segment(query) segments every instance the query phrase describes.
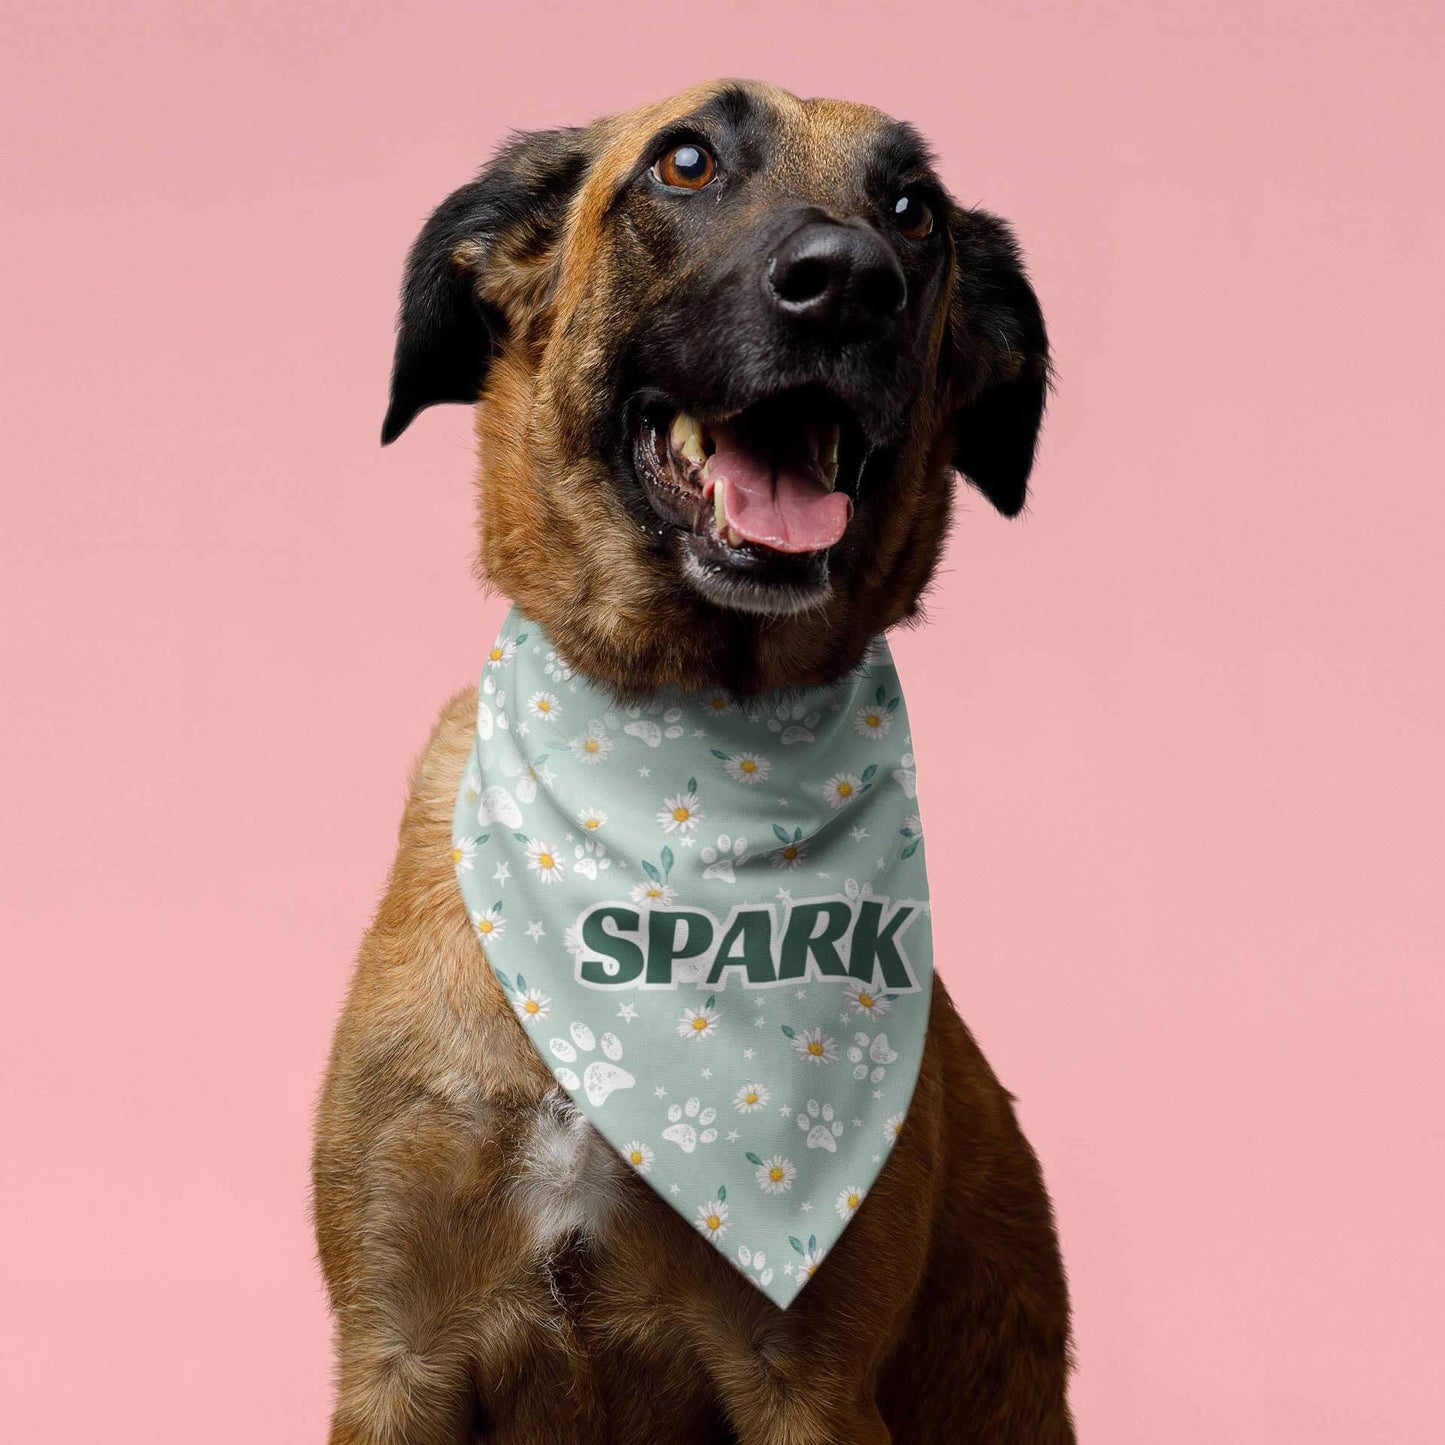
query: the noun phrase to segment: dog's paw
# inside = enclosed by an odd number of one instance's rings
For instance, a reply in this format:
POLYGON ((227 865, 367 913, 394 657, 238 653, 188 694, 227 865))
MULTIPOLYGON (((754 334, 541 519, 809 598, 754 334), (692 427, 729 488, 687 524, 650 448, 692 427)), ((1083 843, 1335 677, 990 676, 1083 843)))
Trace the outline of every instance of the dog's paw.
POLYGON ((577 1021, 570 1026, 571 1041, 555 1036, 549 1043, 549 1050, 560 1062, 553 1072, 560 1083, 569 1090, 582 1089, 589 1103, 596 1108, 602 1107, 614 1092, 634 1087, 637 1080, 620 1063, 624 1047, 616 1034, 607 1031, 601 1036, 600 1047, 606 1059, 586 1062, 581 1078, 568 1066, 578 1062, 580 1057, 595 1052, 599 1042, 584 1023, 577 1021))
POLYGON ((710 1144, 716 1140, 718 1131, 712 1126, 716 1118, 716 1110, 710 1107, 703 1107, 696 1097, 687 1100, 685 1105, 673 1104, 667 1111, 669 1126, 662 1131, 662 1138, 677 1145, 685 1153, 692 1153, 700 1145, 710 1144))
POLYGON ((837 1152, 836 1138, 844 1133, 843 1123, 835 1120, 833 1107, 829 1104, 820 1105, 817 1100, 808 1100, 805 1111, 797 1113, 796 1120, 798 1127, 807 1132, 806 1144, 809 1149, 823 1149, 829 1152, 837 1152))

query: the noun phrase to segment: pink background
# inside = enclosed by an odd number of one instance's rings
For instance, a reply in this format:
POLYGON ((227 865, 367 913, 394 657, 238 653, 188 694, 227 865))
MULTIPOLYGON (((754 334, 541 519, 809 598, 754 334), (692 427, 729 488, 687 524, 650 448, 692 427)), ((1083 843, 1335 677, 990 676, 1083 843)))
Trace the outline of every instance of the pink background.
POLYGON ((426 211, 484 158, 506 128, 573 122, 727 72, 877 102, 933 136, 955 192, 1017 222, 1055 335, 1061 374, 1028 519, 1008 525, 970 496, 925 630, 897 644, 916 719, 944 971, 1045 1160, 1076 1294, 1081 1435, 1108 1442, 1438 1441, 1441 1429, 1442 745, 1441 241, 1442 11, 1430 5, 735 4, 690 12, 638 3, 574 12, 553 6, 13 3, 0 53, 4 325, 0 636, 4 983, 0 1237, 0 1434, 21 1441, 321 1441, 329 1404, 329 1329, 306 1214, 309 1113, 354 950, 388 867, 408 766, 442 700, 470 679, 501 612, 470 581, 472 441, 463 409, 431 413, 392 451, 377 449, 401 257, 426 211))

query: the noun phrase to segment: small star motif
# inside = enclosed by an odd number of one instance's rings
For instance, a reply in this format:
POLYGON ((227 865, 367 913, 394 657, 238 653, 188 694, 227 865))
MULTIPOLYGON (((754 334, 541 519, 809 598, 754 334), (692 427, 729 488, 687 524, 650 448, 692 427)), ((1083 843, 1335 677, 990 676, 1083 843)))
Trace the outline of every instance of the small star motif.
POLYGON ((666 1097, 668 1091, 662 1086, 656 1086, 653 1091, 655 1097, 660 1098, 666 1097))
POLYGON ((875 1153, 872 1157, 872 1162, 877 1163, 881 1162, 881 1155, 875 1153))
POLYGON ((789 806, 789 799, 785 797, 780 796, 776 799, 779 805, 785 807, 789 806))
POLYGON ((564 836, 566 842, 570 843, 575 841, 575 835, 568 831, 564 836))
POLYGON ((690 837, 685 837, 680 840, 681 846, 688 848, 691 848, 695 846, 695 840, 690 837))
POLYGON ((788 1263, 783 1266, 784 1273, 789 1276, 794 1275, 794 1266, 792 1263, 788 1263))
POLYGON ((695 739, 704 739, 707 735, 706 730, 701 728, 694 728, 692 734, 695 739))
POLYGON ((650 777, 650 768, 644 767, 640 767, 638 770, 638 776, 644 778, 650 777))
POLYGON ((882 1090, 874 1090, 872 1093, 872 1097, 876 1100, 881 1100, 882 1096, 882 1090))
POLYGON ((736 1129, 730 1129, 726 1135, 727 1142, 737 1142, 740 1138, 740 1132, 736 1129))
POLYGON ((509 865, 504 861, 499 861, 496 869, 493 875, 493 880, 498 882, 504 884, 509 880, 511 875, 509 865))
POLYGON ((800 1206, 800 1213, 806 1214, 812 1211, 813 1206, 810 1201, 805 1201, 800 1206))
POLYGON ((881 871, 885 866, 885 860, 880 857, 875 860, 875 871, 881 871))
POLYGON ((796 999, 802 1000, 806 998, 806 989, 798 989, 795 994, 796 999))
POLYGON ((846 1026, 850 1021, 849 1017, 846 1013, 839 1015, 839 1023, 846 1026))
POLYGON ((712 1076, 712 1070, 709 1068, 704 1068, 701 1072, 701 1077, 705 1079, 710 1079, 712 1076))
POLYGON ((761 1015, 754 1019, 754 1026, 760 1028, 765 1026, 765 1020, 761 1015))
POLYGON ((634 1006, 629 1003, 624 1003, 619 1008, 617 1015, 620 1018, 629 1023, 637 1017, 637 1012, 634 1006))
POLYGON ((755 1001, 757 1007, 760 1008, 764 1007, 765 1001, 762 997, 758 997, 755 1001))
POLYGON ((525 721, 520 721, 516 724, 515 731, 518 736, 527 736, 529 729, 525 721))
POLYGON ((747 1060, 753 1059, 755 1054, 755 1050, 751 1048, 747 1048, 743 1050, 743 1057, 747 1060))
POLYGON ((545 936, 545 930, 540 921, 532 920, 525 931, 530 940, 535 942, 545 936))
POLYGON ((860 1118, 855 1118, 851 1121, 853 1127, 857 1128, 863 1126, 863 1122, 860 1118))
POLYGON ((861 841, 869 837, 870 833, 867 829, 860 826, 851 828, 850 834, 854 841, 861 841))
POLYGON ((669 1192, 675 1195, 680 1192, 680 1187, 678 1183, 674 1182, 670 1187, 670 1191, 669 1192))
POLYGON ((782 1104, 779 1111, 781 1116, 785 1117, 792 1113, 790 1104, 782 1104))
POLYGON ((779 901, 792 902, 791 890, 779 887, 776 892, 776 896, 779 901))

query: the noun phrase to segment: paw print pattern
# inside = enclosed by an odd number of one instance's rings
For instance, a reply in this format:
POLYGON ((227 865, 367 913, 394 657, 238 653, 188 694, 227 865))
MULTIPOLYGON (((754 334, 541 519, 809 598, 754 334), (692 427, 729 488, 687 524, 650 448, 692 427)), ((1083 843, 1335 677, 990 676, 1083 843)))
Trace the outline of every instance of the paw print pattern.
POLYGON ((677 1145, 684 1153, 691 1154, 701 1144, 705 1145, 716 1141, 718 1130, 712 1126, 716 1117, 716 1110, 710 1107, 702 1107, 698 1098, 688 1098, 685 1105, 674 1104, 667 1111, 669 1126, 662 1131, 662 1138, 677 1145))
POLYGON ((807 1131, 806 1145, 810 1149, 823 1149, 829 1152, 837 1152, 836 1138, 844 1134, 844 1127, 841 1121, 835 1121, 833 1107, 829 1104, 819 1105, 818 1101, 809 1099, 805 1111, 800 1111, 796 1117, 797 1127, 807 1131))
POLYGON ((606 845, 593 839, 586 839, 574 847, 574 855, 573 872, 594 880, 600 871, 611 869, 612 861, 607 855, 606 845))
POLYGON ((896 1062, 898 1055, 890 1046, 886 1033, 880 1033, 870 1041, 868 1033, 861 1032, 854 1034, 854 1043, 847 1049, 847 1058, 854 1066, 852 1073, 854 1079, 862 1081, 865 1077, 875 1084, 880 1083, 886 1075, 886 1065, 896 1062))
POLYGON ((772 732, 780 734, 781 744, 788 745, 799 743, 812 743, 816 741, 815 730, 821 720, 821 713, 808 709, 803 703, 781 704, 768 719, 768 727, 772 732))
POLYGON ((630 707, 623 714, 629 720, 624 723, 617 713, 609 713, 606 718, 607 725, 614 729, 621 724, 624 734, 638 738, 650 748, 659 748, 664 738, 672 740, 682 736, 686 729, 680 725, 682 710, 674 705, 663 710, 662 704, 655 701, 630 707), (655 715, 661 712, 661 722, 655 721, 655 715))
POLYGON ((703 846, 700 856, 705 866, 702 875, 704 879, 716 880, 735 883, 734 868, 746 862, 748 857, 748 839, 741 837, 733 838, 724 833, 717 838, 716 845, 703 846))
POLYGON ((550 1052, 560 1061, 554 1072, 559 1082, 570 1091, 582 1088, 589 1103, 595 1108, 601 1108, 614 1092, 634 1087, 636 1080, 620 1063, 624 1047, 615 1033, 607 1032, 601 1036, 600 1045, 606 1061, 594 1059, 586 1063, 580 1080, 570 1065, 577 1063, 580 1056, 594 1053, 598 1043, 591 1030, 581 1021, 571 1023, 569 1030, 571 1041, 555 1036, 549 1043, 550 1052))
POLYGON ((758 1276, 758 1283, 765 1287, 773 1282, 774 1275, 773 1269, 767 1265, 766 1254, 761 1250, 753 1251, 746 1245, 739 1245, 737 1252, 737 1262, 745 1272, 754 1271, 758 1276))

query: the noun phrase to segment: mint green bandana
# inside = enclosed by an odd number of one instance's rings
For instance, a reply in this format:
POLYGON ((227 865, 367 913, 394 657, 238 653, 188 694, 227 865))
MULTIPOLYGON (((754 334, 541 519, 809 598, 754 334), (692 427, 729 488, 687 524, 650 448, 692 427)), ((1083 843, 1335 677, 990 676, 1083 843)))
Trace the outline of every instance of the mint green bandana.
POLYGON ((877 640, 859 673, 831 687, 737 701, 725 694, 662 693, 630 706, 571 670, 537 627, 513 610, 484 664, 474 748, 455 808, 454 861, 472 924, 519 1019, 563 1089, 636 1173, 777 1304, 786 1307, 806 1284, 865 1199, 901 1128, 920 1068, 932 979, 931 924, 907 712, 887 643, 877 640))

